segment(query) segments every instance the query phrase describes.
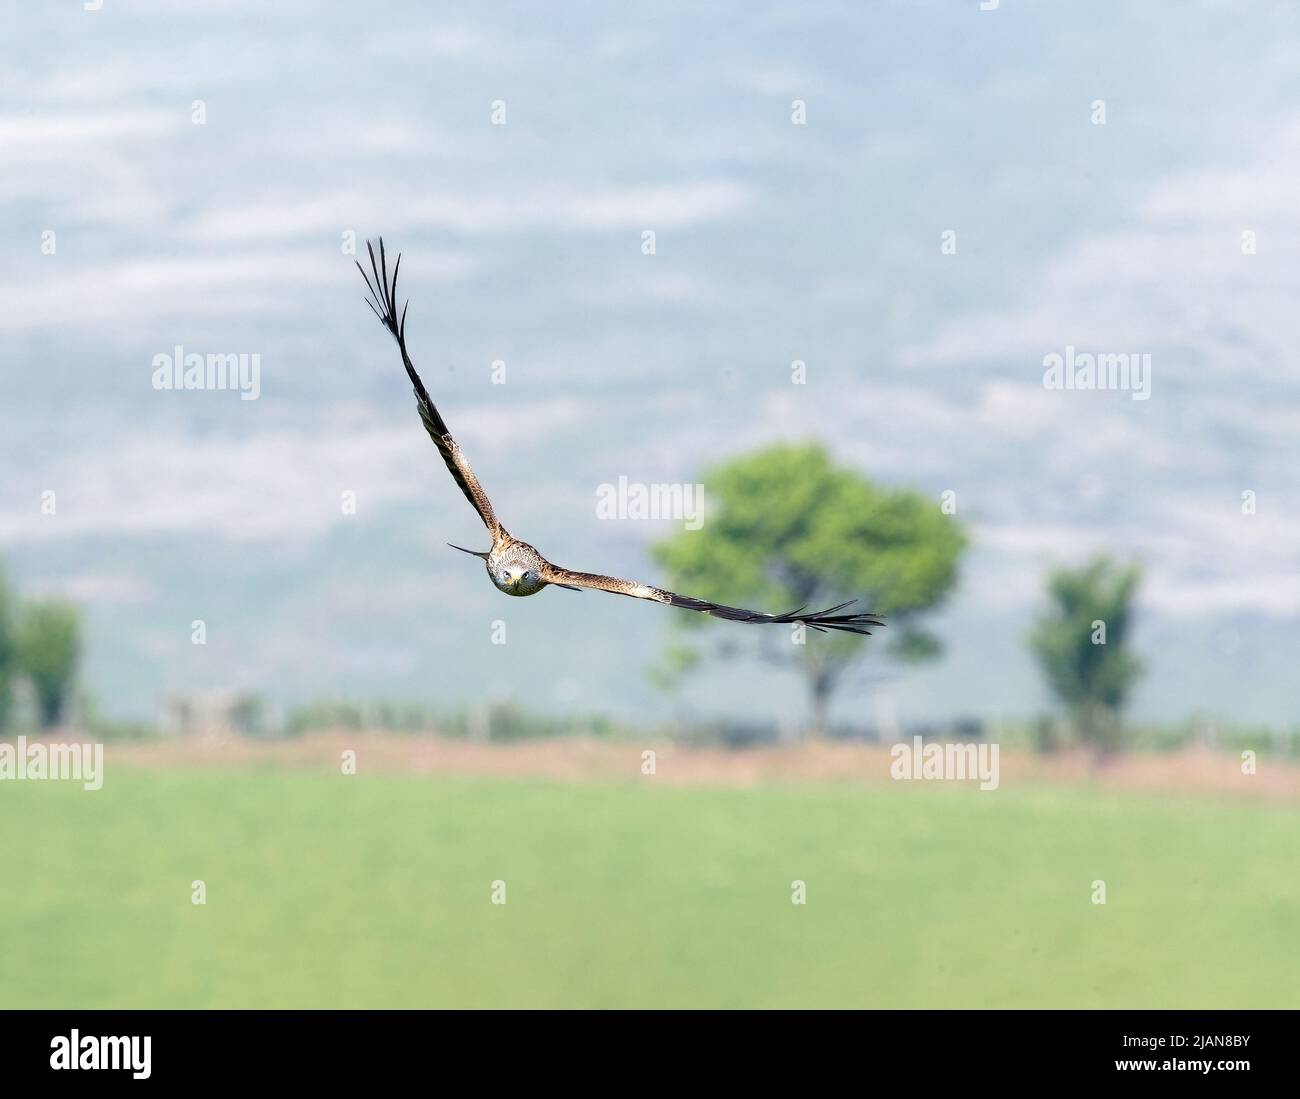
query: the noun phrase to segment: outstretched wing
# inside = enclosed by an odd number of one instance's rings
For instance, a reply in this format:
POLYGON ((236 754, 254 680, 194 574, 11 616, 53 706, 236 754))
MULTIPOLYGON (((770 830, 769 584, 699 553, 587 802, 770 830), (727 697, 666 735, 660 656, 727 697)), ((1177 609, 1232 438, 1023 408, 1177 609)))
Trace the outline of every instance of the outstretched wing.
POLYGON ((421 418, 455 481, 477 512, 495 541, 502 530, 489 499, 432 401, 409 356, 404 339, 406 307, 402 310, 399 321, 396 310, 396 289, 401 256, 399 252, 390 284, 388 279, 384 246, 380 237, 380 256, 377 264, 372 246, 367 242, 374 283, 361 265, 357 263, 370 292, 367 304, 398 343, 406 371, 413 385, 421 418))
POLYGON ((885 625, 878 616, 868 613, 842 613, 853 601, 843 603, 822 611, 806 612, 803 608, 784 614, 771 614, 719 604, 682 595, 629 580, 573 571, 553 565, 547 562, 541 577, 548 583, 573 587, 599 590, 700 612, 731 621, 766 624, 789 624, 799 622, 817 631, 832 630, 870 636, 869 628, 885 625))

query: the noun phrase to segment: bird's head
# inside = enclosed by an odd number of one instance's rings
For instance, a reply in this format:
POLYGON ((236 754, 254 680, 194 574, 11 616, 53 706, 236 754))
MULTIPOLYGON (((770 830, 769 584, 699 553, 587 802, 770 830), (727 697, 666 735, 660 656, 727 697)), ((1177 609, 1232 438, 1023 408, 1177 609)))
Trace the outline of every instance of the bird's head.
POLYGON ((533 594, 543 586, 538 568, 520 563, 504 563, 499 565, 491 576, 496 587, 507 594, 523 596, 533 594))

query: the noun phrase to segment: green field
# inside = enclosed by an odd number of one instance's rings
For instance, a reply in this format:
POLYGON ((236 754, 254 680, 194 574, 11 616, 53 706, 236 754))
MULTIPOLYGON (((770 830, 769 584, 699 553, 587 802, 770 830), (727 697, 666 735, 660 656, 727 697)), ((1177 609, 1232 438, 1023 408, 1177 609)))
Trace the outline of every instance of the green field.
POLYGON ((654 780, 605 785, 248 769, 116 770, 98 793, 56 781, 1 785, 0 1007, 182 1007, 1053 1006, 1300 1007, 1300 809, 1238 801, 1187 801, 1061 787, 993 792, 917 784, 784 786, 753 789, 673 788, 654 780), (1108 904, 1091 904, 1092 880, 1106 880, 1108 904), (807 882, 807 904, 790 903, 794 879, 807 882), (191 904, 192 880, 206 882, 207 904, 191 904), (506 882, 506 905, 489 902, 493 881, 506 882))

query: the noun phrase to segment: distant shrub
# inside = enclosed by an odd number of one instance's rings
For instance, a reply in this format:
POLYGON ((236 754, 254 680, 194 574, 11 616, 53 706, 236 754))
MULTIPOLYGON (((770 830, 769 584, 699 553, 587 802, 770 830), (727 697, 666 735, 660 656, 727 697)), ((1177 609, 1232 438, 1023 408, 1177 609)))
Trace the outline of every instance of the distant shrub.
POLYGON ((53 728, 66 720, 81 649, 81 616, 79 610, 70 604, 54 600, 28 602, 21 608, 16 625, 14 647, 18 670, 27 678, 35 693, 39 723, 44 728, 53 728))
POLYGON ((310 732, 334 729, 353 731, 362 731, 366 726, 365 718, 360 707, 353 703, 334 701, 318 701, 293 709, 288 713, 283 726, 284 735, 294 737, 310 732))

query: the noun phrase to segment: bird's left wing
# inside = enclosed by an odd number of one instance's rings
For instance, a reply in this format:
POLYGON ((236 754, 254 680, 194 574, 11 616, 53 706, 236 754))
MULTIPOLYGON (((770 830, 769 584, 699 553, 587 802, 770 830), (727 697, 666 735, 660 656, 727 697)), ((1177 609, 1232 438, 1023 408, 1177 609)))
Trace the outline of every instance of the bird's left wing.
POLYGON ((548 583, 572 587, 594 589, 696 611, 726 620, 754 624, 790 624, 798 622, 816 630, 831 630, 870 636, 869 628, 885 625, 878 616, 868 613, 842 613, 853 601, 843 603, 822 611, 808 612, 802 608, 785 614, 773 614, 733 607, 685 596, 630 580, 568 570, 546 562, 541 577, 548 583))
POLYGON ((453 479, 477 512, 495 541, 503 531, 489 499, 473 472, 459 445, 452 436, 426 389, 411 360, 404 339, 406 308, 402 308, 400 320, 397 311, 397 281, 401 258, 399 253, 389 282, 384 245, 380 238, 380 258, 377 264, 373 248, 366 242, 375 284, 358 261, 357 266, 365 279, 371 296, 367 304, 398 343, 404 366, 414 389, 418 408, 423 424, 439 451, 453 479))

